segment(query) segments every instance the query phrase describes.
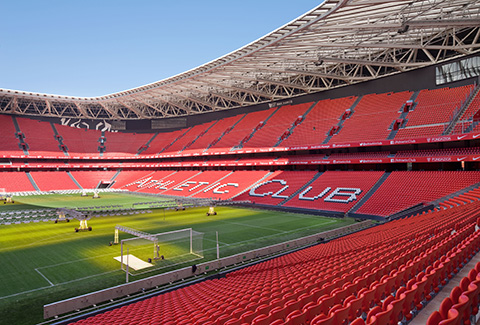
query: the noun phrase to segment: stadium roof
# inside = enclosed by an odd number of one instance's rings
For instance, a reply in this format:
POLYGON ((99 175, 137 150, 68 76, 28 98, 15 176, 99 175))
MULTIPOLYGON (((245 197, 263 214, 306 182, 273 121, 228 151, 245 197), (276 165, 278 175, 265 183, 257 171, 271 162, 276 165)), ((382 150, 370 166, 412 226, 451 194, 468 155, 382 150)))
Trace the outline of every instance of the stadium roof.
POLYGON ((270 102, 348 85, 443 62, 452 58, 477 53, 480 49, 480 1, 466 0, 327 0, 316 8, 265 36, 233 52, 193 69, 160 81, 128 90, 99 97, 74 97, 0 89, 0 113, 27 115, 117 120, 150 119, 196 114, 270 102))

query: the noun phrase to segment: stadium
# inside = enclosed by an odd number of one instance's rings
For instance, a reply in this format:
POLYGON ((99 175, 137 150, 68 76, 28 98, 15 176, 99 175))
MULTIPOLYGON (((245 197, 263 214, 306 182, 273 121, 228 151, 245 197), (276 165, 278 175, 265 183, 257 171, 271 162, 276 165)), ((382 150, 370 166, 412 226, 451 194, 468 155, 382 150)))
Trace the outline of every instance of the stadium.
POLYGON ((326 0, 310 11, 266 35, 230 53, 188 71, 154 83, 98 97, 79 97, 0 89, 0 197, 0 324, 277 324, 477 324, 480 300, 480 76, 480 2, 469 0, 326 0))

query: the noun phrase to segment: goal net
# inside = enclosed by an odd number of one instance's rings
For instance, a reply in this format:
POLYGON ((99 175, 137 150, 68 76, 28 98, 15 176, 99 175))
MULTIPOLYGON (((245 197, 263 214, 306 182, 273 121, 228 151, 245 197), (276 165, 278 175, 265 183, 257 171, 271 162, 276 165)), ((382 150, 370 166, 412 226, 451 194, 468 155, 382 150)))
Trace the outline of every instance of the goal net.
MULTIPOLYGON (((141 232, 136 233, 128 232, 136 237, 121 239, 121 264, 123 270, 127 262, 125 256, 128 254, 133 255, 137 258, 152 264, 152 266, 159 267, 165 267, 184 263, 203 258, 203 233, 195 231, 191 228, 154 234, 141 233, 141 232)), ((117 227, 122 231, 121 227, 117 227)))

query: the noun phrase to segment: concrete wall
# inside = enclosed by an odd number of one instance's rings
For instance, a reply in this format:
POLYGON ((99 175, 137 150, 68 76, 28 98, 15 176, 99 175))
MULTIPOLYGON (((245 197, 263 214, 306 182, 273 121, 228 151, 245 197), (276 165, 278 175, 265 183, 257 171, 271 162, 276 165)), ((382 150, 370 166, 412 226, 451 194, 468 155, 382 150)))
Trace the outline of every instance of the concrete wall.
POLYGON ((195 274, 199 274, 215 270, 251 260, 255 258, 292 250, 316 243, 321 238, 328 240, 343 236, 369 227, 374 223, 368 220, 359 223, 301 238, 235 255, 199 264, 198 263, 196 272, 192 274, 192 268, 188 267, 128 283, 65 300, 49 304, 44 306, 44 318, 46 319, 63 314, 89 307, 95 304, 100 304, 110 300, 119 298, 146 290, 191 277, 195 274))

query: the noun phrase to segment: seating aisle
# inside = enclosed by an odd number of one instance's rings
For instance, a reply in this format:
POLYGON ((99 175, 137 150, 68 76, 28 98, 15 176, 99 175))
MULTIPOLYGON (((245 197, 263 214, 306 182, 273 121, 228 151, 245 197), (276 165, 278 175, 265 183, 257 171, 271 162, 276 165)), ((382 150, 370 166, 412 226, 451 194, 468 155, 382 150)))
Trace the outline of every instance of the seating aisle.
POLYGON ((456 276, 451 279, 448 283, 419 313, 412 321, 409 325, 423 325, 427 324, 427 320, 434 311, 439 310, 441 304, 443 300, 449 296, 453 288, 459 285, 461 280, 468 275, 471 269, 475 268, 475 265, 480 262, 480 253, 477 253, 461 270, 456 276))

